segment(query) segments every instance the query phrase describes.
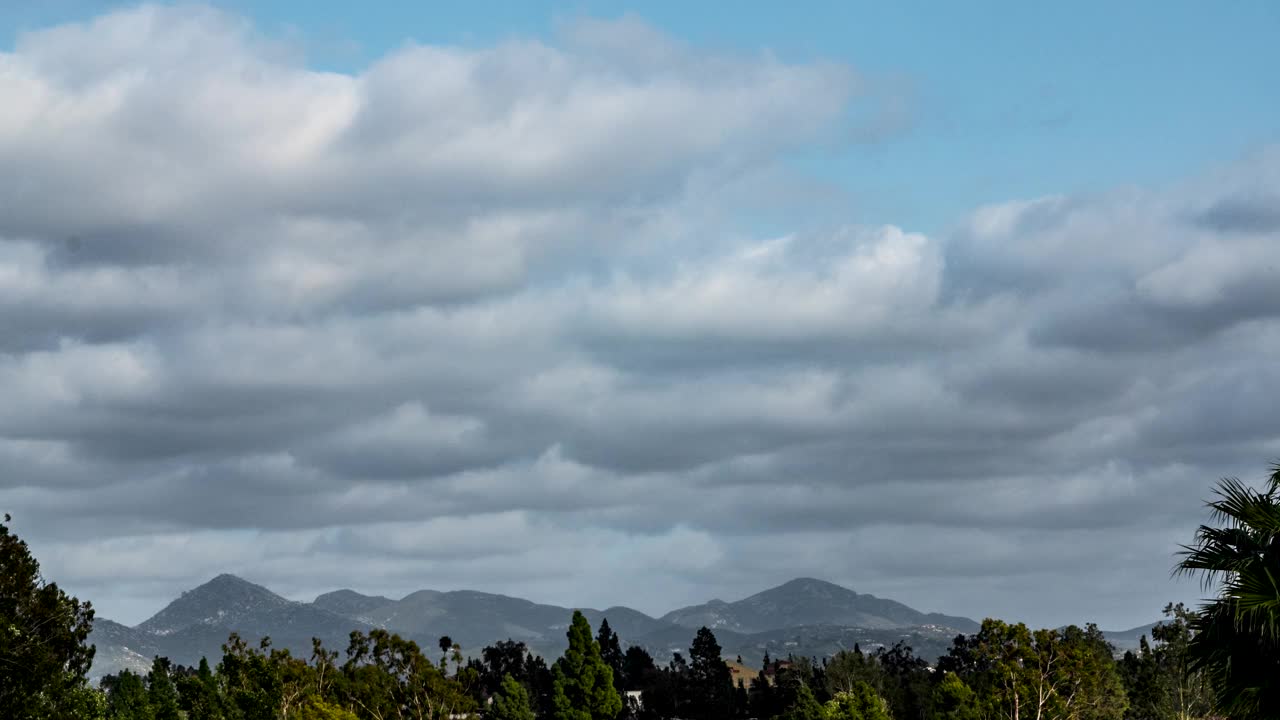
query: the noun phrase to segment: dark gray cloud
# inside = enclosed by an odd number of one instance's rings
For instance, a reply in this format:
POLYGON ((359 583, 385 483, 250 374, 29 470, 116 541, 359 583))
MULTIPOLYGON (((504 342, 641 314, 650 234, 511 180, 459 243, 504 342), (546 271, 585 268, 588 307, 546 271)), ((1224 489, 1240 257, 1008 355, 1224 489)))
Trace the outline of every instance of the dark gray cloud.
POLYGON ((341 586, 392 595, 426 587, 487 589, 569 604, 632 604, 654 612, 714 596, 733 597, 797 575, 817 575, 934 611, 1019 618, 1043 625, 1090 620, 1121 627, 1152 619, 1167 599, 1193 599, 1199 588, 1167 579, 1177 542, 1189 539, 1210 481, 1221 475, 1256 476, 1280 451, 1279 282, 1280 243, 1269 202, 1280 190, 1280 153, 1270 149, 1174 187, 1018 200, 977 209, 940 238, 891 227, 840 225, 765 238, 732 221, 743 210, 833 214, 833 195, 783 162, 787 151, 910 127, 910 90, 830 64, 786 64, 768 55, 725 55, 683 45, 637 20, 567 23, 552 43, 517 40, 480 48, 405 46, 356 75, 313 72, 237 18, 202 8, 143 8, 25 36, 0 61, 0 164, 21 180, 0 184, 0 501, 55 578, 95 600, 104 615, 135 622, 176 592, 220 572, 236 572, 300 597, 341 586))
POLYGON ((1243 197, 1229 197, 1218 200, 1196 217, 1197 222, 1212 230, 1227 232, 1265 233, 1280 230, 1280 196, 1255 195, 1243 197))

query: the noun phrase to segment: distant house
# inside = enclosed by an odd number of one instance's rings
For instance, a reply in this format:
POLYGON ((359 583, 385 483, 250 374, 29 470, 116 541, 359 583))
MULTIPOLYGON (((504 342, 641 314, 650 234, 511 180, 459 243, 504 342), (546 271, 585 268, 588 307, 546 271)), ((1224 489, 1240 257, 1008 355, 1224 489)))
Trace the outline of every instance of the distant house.
POLYGON ((638 711, 643 709, 643 692, 639 690, 629 690, 625 692, 624 701, 628 707, 638 711))

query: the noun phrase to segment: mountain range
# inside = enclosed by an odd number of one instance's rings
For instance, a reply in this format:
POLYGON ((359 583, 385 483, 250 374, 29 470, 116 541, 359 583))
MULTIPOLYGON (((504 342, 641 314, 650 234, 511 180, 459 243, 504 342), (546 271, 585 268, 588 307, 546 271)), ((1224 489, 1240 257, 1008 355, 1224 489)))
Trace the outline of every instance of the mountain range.
MULTIPOLYGON (((462 646, 464 654, 477 655, 482 647, 507 638, 522 641, 543 656, 556 657, 564 650, 571 609, 495 594, 472 591, 417 591, 397 600, 344 589, 322 594, 311 603, 288 600, 266 588, 231 575, 221 575, 181 595, 155 615, 133 628, 104 619, 96 620, 90 640, 97 648, 92 675, 98 677, 125 669, 146 670, 154 656, 166 656, 178 664, 195 665, 202 656, 214 663, 221 657, 221 646, 233 630, 252 642, 269 635, 274 647, 289 648, 294 654, 309 657, 313 638, 319 638, 331 650, 345 651, 351 631, 384 628, 417 641, 429 654, 444 634, 462 646)), ((712 628, 727 657, 741 656, 748 663, 757 663, 766 652, 778 658, 790 654, 824 657, 858 644, 869 650, 904 640, 921 656, 931 660, 945 653, 955 635, 977 631, 979 624, 972 619, 918 611, 898 602, 861 593, 821 580, 802 577, 735 602, 717 600, 672 611, 657 619, 631 608, 581 609, 595 628, 605 617, 624 644, 645 647, 660 663, 688 647, 698 627, 712 628)))

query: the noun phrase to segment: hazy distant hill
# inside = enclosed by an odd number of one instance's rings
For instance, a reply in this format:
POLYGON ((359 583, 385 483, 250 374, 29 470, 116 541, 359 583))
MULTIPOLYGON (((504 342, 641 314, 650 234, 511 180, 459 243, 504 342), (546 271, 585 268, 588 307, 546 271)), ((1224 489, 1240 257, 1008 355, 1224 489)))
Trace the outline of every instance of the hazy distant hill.
POLYGON ((693 629, 705 626, 715 630, 725 629, 741 633, 755 633, 784 628, 818 625, 845 626, 878 629, 933 625, 946 627, 964 632, 975 632, 980 624, 967 618, 920 612, 898 602, 852 591, 835 584, 810 578, 800 578, 733 603, 714 600, 708 603, 672 611, 661 618, 666 622, 693 629))
POLYGON ((1119 650, 1137 650, 1140 638, 1144 635, 1150 642, 1152 629, 1159 623, 1150 623, 1125 630, 1117 631, 1103 631, 1104 636, 1119 650))
POLYGON ((313 604, 318 607, 344 616, 358 617, 392 603, 396 601, 380 596, 367 596, 348 589, 343 589, 318 596, 313 604))
POLYGON ((150 619, 132 629, 108 620, 96 620, 89 640, 98 647, 92 674, 98 676, 127 668, 149 667, 152 656, 163 655, 180 664, 194 665, 204 656, 215 662, 221 657, 221 647, 233 630, 255 644, 262 636, 270 636, 275 647, 286 648, 303 657, 310 656, 311 638, 319 637, 331 648, 345 650, 350 631, 370 629, 368 624, 308 603, 290 601, 263 587, 230 575, 222 575, 183 594, 150 619))
MULTIPOLYGON (((346 589, 323 594, 310 603, 290 601, 261 586, 223 574, 179 597, 151 618, 132 629, 105 619, 97 622, 91 640, 99 647, 93 674, 98 676, 125 668, 143 669, 154 655, 163 655, 180 664, 195 664, 203 656, 216 663, 228 634, 234 630, 252 642, 269 635, 275 645, 309 657, 312 637, 319 637, 331 650, 345 651, 350 631, 382 627, 413 639, 430 652, 439 637, 447 634, 472 654, 500 639, 522 640, 539 653, 554 657, 563 650, 571 609, 495 594, 470 591, 417 591, 397 600, 346 589)), ((643 645, 661 661, 687 648, 698 626, 713 627, 727 656, 741 655, 750 662, 757 662, 765 651, 780 657, 791 653, 823 657, 858 643, 869 650, 905 639, 922 655, 931 659, 945 650, 954 635, 978 628, 971 619, 922 613, 894 601, 861 594, 819 580, 799 579, 730 604, 718 601, 678 610, 658 619, 627 607, 582 610, 595 628, 606 617, 625 644, 643 645)))

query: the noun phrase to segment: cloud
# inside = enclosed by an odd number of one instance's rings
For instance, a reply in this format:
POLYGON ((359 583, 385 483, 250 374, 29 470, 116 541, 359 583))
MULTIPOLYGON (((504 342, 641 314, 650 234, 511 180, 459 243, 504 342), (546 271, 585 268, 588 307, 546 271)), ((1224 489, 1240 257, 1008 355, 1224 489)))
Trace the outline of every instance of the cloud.
POLYGON ((1088 620, 1131 626, 1196 590, 1166 581, 1176 543, 1189 537, 1213 477, 1256 474, 1280 449, 1276 414, 1280 244, 1265 207, 1280 190, 1280 154, 1271 148, 1171 186, 1009 200, 975 209, 944 234, 843 222, 765 233, 737 219, 768 208, 794 218, 817 206, 829 217, 838 194, 790 166, 790 153, 854 139, 860 118, 899 117, 898 94, 844 66, 692 47, 637 19, 567 22, 550 42, 519 38, 475 48, 407 44, 352 74, 318 72, 240 18, 208 8, 145 6, 23 36, 0 60, 0 158, 13 181, 0 185, 0 498, 55 579, 93 598, 106 616, 136 622, 177 591, 228 570, 302 597, 339 586, 390 594, 471 586, 571 605, 633 604, 649 611, 750 592, 797 575, 817 575, 932 610, 1023 618, 1046 626, 1088 620))

